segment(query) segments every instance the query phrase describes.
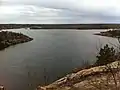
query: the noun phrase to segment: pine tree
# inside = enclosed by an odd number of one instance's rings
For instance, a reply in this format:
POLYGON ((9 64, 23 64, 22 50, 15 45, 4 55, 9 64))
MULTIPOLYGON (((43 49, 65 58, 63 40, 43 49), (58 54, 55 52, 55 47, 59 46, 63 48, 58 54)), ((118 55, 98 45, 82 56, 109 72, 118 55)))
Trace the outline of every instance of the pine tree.
POLYGON ((109 47, 107 43, 102 49, 101 47, 99 54, 96 56, 97 60, 95 64, 96 65, 104 65, 112 62, 115 61, 115 49, 113 47, 109 47))

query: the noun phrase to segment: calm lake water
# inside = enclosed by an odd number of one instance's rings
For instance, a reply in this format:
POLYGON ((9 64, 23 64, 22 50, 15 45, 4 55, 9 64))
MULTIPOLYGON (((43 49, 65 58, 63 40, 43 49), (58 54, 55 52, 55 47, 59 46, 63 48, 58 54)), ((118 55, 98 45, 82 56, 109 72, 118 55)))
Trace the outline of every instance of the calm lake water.
POLYGON ((12 31, 21 32, 33 38, 34 38, 34 40, 30 42, 16 45, 8 48, 2 51, 0 51, 0 84, 5 86, 7 90, 33 90, 39 85, 43 85, 46 83, 46 79, 48 81, 47 84, 52 82, 72 71, 74 68, 83 66, 85 61, 86 62, 93 63, 95 62, 95 56, 98 50, 97 49, 103 45, 110 42, 112 43, 116 43, 117 41, 116 39, 108 37, 105 37, 93 35, 96 32, 100 32, 97 30, 85 31, 71 30, 65 29, 67 30, 33 30, 18 29, 14 30, 10 30, 12 31))

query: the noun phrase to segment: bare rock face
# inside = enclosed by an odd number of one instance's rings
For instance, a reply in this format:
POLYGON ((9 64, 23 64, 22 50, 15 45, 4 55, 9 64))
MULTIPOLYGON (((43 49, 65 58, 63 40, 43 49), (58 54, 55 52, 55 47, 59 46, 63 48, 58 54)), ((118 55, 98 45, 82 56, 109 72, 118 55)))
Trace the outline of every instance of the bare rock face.
MULTIPOLYGON (((65 76, 65 77, 62 78, 47 86, 41 87, 40 85, 39 88, 36 90, 96 90, 96 86, 95 88, 94 86, 90 84, 91 82, 89 81, 92 81, 93 84, 94 78, 98 84, 100 83, 104 84, 102 83, 106 83, 106 79, 109 74, 111 75, 111 73, 109 73, 109 68, 113 70, 116 69, 120 68, 120 63, 119 65, 120 61, 116 61, 114 62, 113 63, 101 66, 94 67, 87 69, 82 70, 77 72, 78 73, 73 73, 65 76)), ((115 81, 112 79, 111 79, 110 78, 111 82, 115 81)), ((112 85, 114 84, 110 84, 112 85)), ((104 90, 103 88, 102 90, 104 90)), ((111 90, 110 88, 109 90, 111 90)))

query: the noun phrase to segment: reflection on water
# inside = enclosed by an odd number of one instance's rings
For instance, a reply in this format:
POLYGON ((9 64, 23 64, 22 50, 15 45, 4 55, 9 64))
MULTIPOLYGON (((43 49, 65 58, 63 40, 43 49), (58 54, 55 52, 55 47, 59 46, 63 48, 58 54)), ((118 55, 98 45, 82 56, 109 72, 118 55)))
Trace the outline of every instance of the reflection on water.
POLYGON ((18 30, 13 30, 11 31, 21 32, 34 38, 34 40, 30 42, 12 46, 2 51, 0 51, 0 84, 4 85, 8 90, 33 90, 38 84, 42 85, 46 83, 45 80, 49 81, 47 83, 50 83, 59 78, 65 75, 70 72, 74 68, 82 66, 84 62, 86 59, 89 63, 93 63, 95 60, 95 56, 97 52, 97 47, 101 46, 98 44, 104 44, 109 42, 116 43, 116 39, 111 38, 98 36, 92 34, 100 31, 87 31, 67 30, 30 30, 20 29, 18 30))

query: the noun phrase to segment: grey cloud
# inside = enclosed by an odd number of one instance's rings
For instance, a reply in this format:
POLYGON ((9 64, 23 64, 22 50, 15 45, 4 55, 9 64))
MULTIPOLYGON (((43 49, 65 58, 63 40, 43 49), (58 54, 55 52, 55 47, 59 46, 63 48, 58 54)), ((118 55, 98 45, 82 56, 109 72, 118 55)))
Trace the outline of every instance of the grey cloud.
POLYGON ((21 14, 18 15, 14 14, 12 15, 14 16, 7 16, 7 20, 4 18, 0 18, 1 22, 0 23, 4 22, 17 23, 49 23, 91 23, 95 22, 97 23, 114 22, 120 22, 120 16, 115 16, 114 14, 110 14, 108 9, 98 10, 89 9, 89 8, 86 9, 78 4, 74 3, 78 1, 79 0, 3 0, 2 4, 3 6, 6 5, 12 6, 17 5, 21 5, 21 7, 25 6, 29 6, 27 7, 25 7, 22 11, 21 9, 21 14), (44 7, 45 8, 51 9, 47 11, 44 11, 44 7), (43 11, 40 11, 40 10, 42 6, 43 11), (33 8, 36 7, 38 8, 33 8))

